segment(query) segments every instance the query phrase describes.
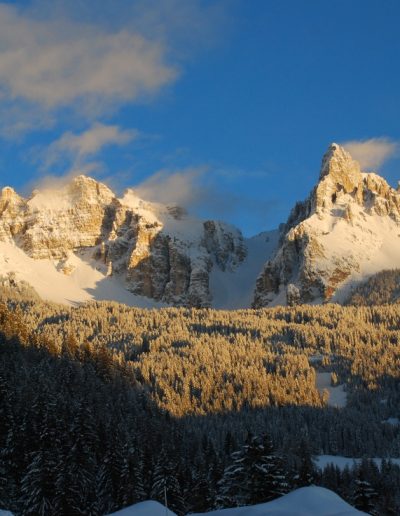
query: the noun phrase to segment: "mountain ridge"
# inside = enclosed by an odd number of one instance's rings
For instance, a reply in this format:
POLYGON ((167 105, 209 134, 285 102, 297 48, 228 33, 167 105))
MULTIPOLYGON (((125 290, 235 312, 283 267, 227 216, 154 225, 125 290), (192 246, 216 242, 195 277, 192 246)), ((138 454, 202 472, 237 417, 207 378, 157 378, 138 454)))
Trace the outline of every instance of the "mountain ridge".
POLYGON ((263 233, 251 238, 244 238, 240 230, 229 224, 214 220, 201 220, 188 214, 182 207, 149 202, 138 197, 134 189, 128 189, 120 199, 104 184, 84 175, 77 176, 58 188, 44 187, 25 198, 9 187, 3 188, 0 195, 0 274, 30 283, 40 296, 55 301, 74 303, 95 299, 112 299, 136 306, 178 306, 227 308, 231 309, 305 303, 344 302, 352 286, 382 270, 396 267, 400 259, 400 193, 374 172, 363 173, 360 166, 342 146, 332 143, 323 157, 318 182, 306 199, 295 204, 287 220, 278 230, 263 233))
MULTIPOLYGON (((76 301, 84 301, 96 295, 96 290, 118 287, 118 291, 125 287, 133 296, 122 295, 122 302, 143 305, 148 299, 156 303, 200 307, 210 306, 212 301, 210 274, 215 269, 222 273, 235 271, 246 258, 247 248, 240 230, 223 222, 197 219, 178 206, 152 203, 140 199, 131 188, 120 199, 105 185, 80 174, 58 189, 35 190, 26 200, 9 187, 3 188, 0 199, 0 271, 9 273, 17 272, 16 278, 34 282, 33 276, 46 271, 37 271, 39 265, 46 265, 53 280, 68 290, 68 286, 59 273, 72 278, 74 284, 81 284, 84 293, 71 292, 76 301), (19 262, 20 271, 13 271, 12 262, 19 262), (20 274, 24 269, 31 270, 30 278, 20 274)), ((121 301, 121 292, 116 297, 121 301)))

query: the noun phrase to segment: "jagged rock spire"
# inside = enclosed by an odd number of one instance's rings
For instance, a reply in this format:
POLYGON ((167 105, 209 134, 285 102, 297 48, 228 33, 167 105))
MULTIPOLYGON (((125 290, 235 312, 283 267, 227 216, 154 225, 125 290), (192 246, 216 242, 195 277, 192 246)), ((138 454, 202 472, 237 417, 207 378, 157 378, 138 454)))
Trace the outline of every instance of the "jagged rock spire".
POLYGON ((320 176, 320 180, 328 175, 335 179, 341 180, 345 184, 349 178, 354 185, 359 182, 361 170, 359 163, 351 157, 351 156, 343 147, 333 142, 328 148, 323 157, 320 176))
POLYGON ((360 277, 382 269, 383 263, 397 265, 400 255, 400 244, 398 239, 400 224, 400 194, 381 177, 373 173, 361 173, 360 166, 342 146, 332 143, 323 157, 319 181, 306 201, 297 203, 281 233, 280 245, 274 257, 267 263, 257 281, 253 306, 258 307, 285 302, 289 304, 328 301, 353 278, 358 281, 360 277))
POLYGON ((338 196, 345 194, 351 194, 356 200, 361 202, 362 188, 362 184, 363 180, 359 163, 352 159, 351 155, 342 147, 336 143, 332 143, 323 157, 319 181, 315 191, 315 207, 317 211, 322 208, 330 208, 338 196))

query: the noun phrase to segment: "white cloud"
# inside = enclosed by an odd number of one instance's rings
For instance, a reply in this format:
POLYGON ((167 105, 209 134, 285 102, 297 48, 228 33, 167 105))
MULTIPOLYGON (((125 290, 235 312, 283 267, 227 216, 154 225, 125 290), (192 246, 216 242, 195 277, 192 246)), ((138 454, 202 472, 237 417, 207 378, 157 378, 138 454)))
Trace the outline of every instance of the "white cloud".
POLYGON ((64 105, 80 99, 93 104, 134 100, 142 95, 156 92, 163 86, 176 78, 177 70, 166 61, 166 50, 159 41, 150 41, 138 33, 125 29, 111 32, 102 27, 64 19, 39 20, 28 16, 13 6, 0 3, 0 89, 2 100, 12 100, 21 99, 40 104, 48 109, 64 105))
POLYGON ((205 166, 172 171, 165 169, 159 171, 139 184, 133 187, 134 193, 143 199, 168 205, 178 205, 186 208, 189 212, 205 218, 224 220, 238 216, 238 210, 243 214, 246 220, 256 224, 272 209, 277 205, 277 201, 263 197, 257 198, 249 197, 243 193, 239 194, 227 188, 227 175, 225 170, 221 175, 219 170, 211 169, 205 166))
POLYGON ((136 130, 124 130, 116 125, 107 125, 99 123, 94 123, 89 129, 79 134, 67 132, 49 146, 45 153, 44 168, 48 168, 62 159, 66 159, 72 161, 77 166, 81 165, 84 160, 97 154, 106 146, 115 145, 121 146, 131 142, 138 134, 136 130))
POLYGON ((351 155, 355 159, 359 162, 362 169, 369 170, 375 170, 382 166, 387 160, 395 156, 399 149, 399 143, 384 137, 379 138, 373 138, 359 141, 355 140, 344 142, 342 145, 351 155))
POLYGON ((99 123, 94 123, 90 128, 79 134, 68 132, 64 133, 59 139, 50 144, 48 148, 42 152, 39 158, 43 163, 43 170, 49 170, 52 166, 62 163, 64 169, 66 164, 70 165, 68 175, 87 174, 98 171, 104 167, 100 162, 94 162, 91 158, 98 154, 106 147, 114 145, 121 146, 128 144, 137 137, 138 133, 136 130, 124 130, 116 125, 107 125, 99 123))
POLYGON ((32 6, 28 11, 38 18, 48 18, 50 13, 60 19, 71 19, 84 23, 94 24, 118 30, 122 27, 129 27, 131 31, 145 35, 148 40, 162 42, 163 46, 172 51, 174 57, 191 57, 195 51, 208 49, 216 44, 225 41, 234 23, 232 13, 235 0, 174 0, 118 0, 117 9, 115 0, 103 0, 94 7, 93 0, 33 0, 32 6))
POLYGON ((157 172, 133 188, 138 196, 149 201, 165 204, 175 204, 186 207, 196 205, 206 196, 207 190, 206 186, 201 181, 208 170, 204 167, 188 168, 181 170, 172 172, 168 170, 162 170, 157 172))
POLYGON ((197 51, 204 51, 217 42, 224 40, 231 23, 229 16, 229 0, 216 0, 212 3, 202 0, 117 0, 103 0, 95 5, 92 0, 32 0, 17 5, 0 1, 0 137, 16 139, 31 131, 47 129, 73 115, 73 119, 99 120, 102 116, 112 114, 123 105, 151 100, 179 77, 183 63, 197 51))
POLYGON ((95 158, 108 146, 124 146, 133 141, 140 134, 135 129, 125 130, 116 125, 107 125, 97 122, 81 133, 65 132, 60 138, 53 142, 46 148, 31 149, 30 161, 42 163, 41 170, 46 174, 50 171, 50 175, 45 175, 28 183, 24 190, 30 190, 34 188, 45 189, 55 189, 60 188, 66 184, 74 177, 81 174, 86 175, 97 175, 105 172, 107 168, 104 162, 95 158), (62 175, 52 175, 56 171, 62 175))

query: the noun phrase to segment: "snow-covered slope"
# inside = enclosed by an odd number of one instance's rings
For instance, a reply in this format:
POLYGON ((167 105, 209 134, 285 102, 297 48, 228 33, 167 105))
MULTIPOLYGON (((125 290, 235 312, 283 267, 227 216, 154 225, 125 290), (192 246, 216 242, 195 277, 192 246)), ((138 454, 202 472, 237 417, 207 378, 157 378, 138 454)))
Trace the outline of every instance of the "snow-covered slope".
POLYGON ((282 232, 278 250, 272 260, 267 262, 257 282, 254 303, 255 307, 307 302, 316 303, 329 301, 343 302, 354 284, 381 270, 396 267, 400 262, 400 192, 390 187, 383 178, 374 173, 362 173, 358 163, 340 146, 332 144, 323 158, 320 180, 307 200, 295 206, 282 232))
MULTIPOLYGON (((253 506, 219 510, 195 515, 194 516, 293 516, 353 516, 366 514, 355 509, 348 504, 335 493, 327 489, 320 487, 310 486, 312 487, 301 488, 271 502, 253 506)), ((161 505, 154 502, 150 501, 140 503, 113 514, 125 516, 164 516, 167 510, 161 505)), ((171 512, 167 513, 171 516, 171 512)))
POLYGON ((176 514, 169 510, 164 506, 157 502, 153 501, 145 501, 147 502, 142 502, 113 513, 112 512, 112 516, 172 516, 176 516, 176 514))
POLYGON ((49 259, 36 260, 30 257, 20 248, 12 242, 0 242, 0 266, 1 276, 11 284, 15 281, 28 283, 41 298, 58 303, 72 305, 92 300, 114 300, 132 306, 148 308, 165 306, 164 304, 144 297, 135 295, 127 290, 121 278, 107 275, 103 267, 83 251, 77 254, 71 253, 69 257, 63 261, 62 267, 69 267, 71 271, 68 275, 61 269, 58 261, 49 259))
POLYGON ((321 393, 325 390, 328 392, 329 396, 327 403, 330 406, 341 408, 346 406, 347 398, 347 394, 345 390, 343 384, 334 386, 331 385, 331 372, 316 372, 316 385, 318 389, 321 393))
POLYGON ((224 309, 237 309, 250 307, 253 299, 257 277, 262 268, 265 261, 271 258, 277 247, 279 238, 279 232, 277 231, 264 232, 249 239, 245 239, 245 243, 247 251, 246 259, 237 267, 233 270, 223 271, 216 267, 214 267, 210 275, 210 284, 213 301, 213 307, 224 309))

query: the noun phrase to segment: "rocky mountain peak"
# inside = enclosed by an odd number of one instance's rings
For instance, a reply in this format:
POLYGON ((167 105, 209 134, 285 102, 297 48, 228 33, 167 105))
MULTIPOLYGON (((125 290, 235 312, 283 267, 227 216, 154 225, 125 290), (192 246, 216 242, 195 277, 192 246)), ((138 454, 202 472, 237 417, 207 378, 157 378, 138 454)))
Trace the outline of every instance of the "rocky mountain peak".
POLYGON ((2 188, 0 197, 2 201, 10 200, 16 198, 18 198, 19 200, 20 197, 13 188, 7 186, 3 188, 2 188))
POLYGON ((289 230, 310 217, 315 214, 321 219, 337 205, 345 203, 349 201, 355 201, 358 205, 363 205, 363 198, 364 178, 359 165, 344 148, 333 142, 328 148, 322 159, 322 163, 318 182, 307 199, 297 203, 291 212, 285 225, 283 225, 283 234, 286 234, 289 230))
POLYGON ((69 192, 80 200, 92 203, 98 203, 107 204, 111 203, 115 196, 113 192, 104 184, 84 175, 75 176, 67 188, 69 192))
POLYGON ((320 180, 328 175, 340 178, 345 174, 352 176, 358 172, 360 172, 360 166, 358 162, 353 159, 349 152, 348 152, 341 146, 335 143, 329 144, 329 146, 322 159, 322 163, 320 175, 320 180))
POLYGON ((6 210, 9 210, 15 208, 21 207, 25 204, 25 200, 11 187, 5 187, 1 190, 0 199, 0 213, 2 213, 6 210))
POLYGON ((282 303, 326 302, 330 300, 353 280, 386 268, 390 268, 400 260, 400 193, 389 186, 383 178, 374 173, 362 173, 359 165, 343 147, 333 143, 324 155, 318 183, 305 201, 297 203, 281 233, 279 248, 271 261, 267 263, 257 282, 254 303, 256 307, 282 303))
POLYGON ((363 178, 359 163, 351 157, 351 155, 342 147, 335 143, 332 143, 323 157, 320 175, 318 184, 315 190, 314 198, 315 210, 317 213, 325 209, 330 209, 340 196, 347 195, 351 195, 357 202, 362 203, 362 192, 363 178))
POLYGON ((17 193, 12 187, 5 187, 1 190, 0 197, 0 215, 1 219, 0 230, 0 240, 7 240, 13 237, 20 229, 24 223, 23 219, 26 211, 26 201, 20 196, 17 193))
POLYGON ((96 275, 96 284, 110 280, 108 284, 115 288, 123 286, 137 296, 150 298, 155 301, 176 305, 209 306, 212 300, 210 277, 213 270, 233 272, 246 257, 246 247, 241 233, 237 229, 216 221, 203 221, 191 216, 181 207, 174 205, 167 206, 145 201, 129 189, 121 200, 105 185, 87 176, 78 175, 65 184, 44 185, 27 199, 23 199, 11 188, 5 188, 0 194, 0 244, 6 245, 11 257, 17 248, 26 266, 36 270, 36 260, 47 260, 46 264, 39 267, 55 267, 56 271, 71 277, 72 283, 86 284, 85 275, 96 275))
POLYGON ((11 210, 15 208, 22 207, 26 203, 25 199, 20 196, 13 188, 9 187, 5 187, 1 190, 0 199, 0 213, 2 213, 6 210, 11 210))

